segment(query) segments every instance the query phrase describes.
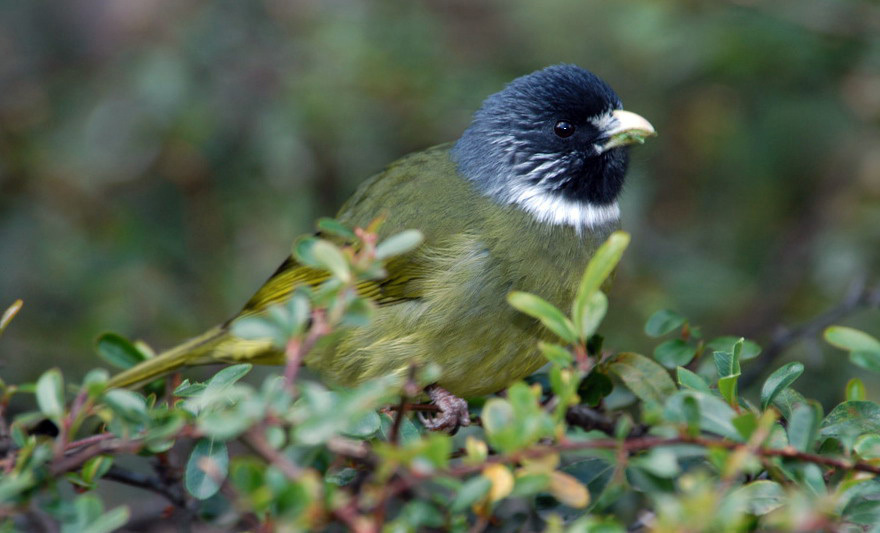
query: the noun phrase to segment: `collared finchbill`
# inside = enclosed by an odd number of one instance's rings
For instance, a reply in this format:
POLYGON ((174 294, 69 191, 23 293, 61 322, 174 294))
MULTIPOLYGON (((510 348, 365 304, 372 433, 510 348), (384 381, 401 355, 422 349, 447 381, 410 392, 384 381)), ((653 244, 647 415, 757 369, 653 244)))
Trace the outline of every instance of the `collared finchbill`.
POLYGON ((643 117, 633 112, 622 110, 615 110, 610 113, 610 119, 604 129, 605 135, 608 140, 602 146, 603 152, 613 148, 637 143, 640 144, 644 143, 645 139, 657 135, 653 126, 643 117))

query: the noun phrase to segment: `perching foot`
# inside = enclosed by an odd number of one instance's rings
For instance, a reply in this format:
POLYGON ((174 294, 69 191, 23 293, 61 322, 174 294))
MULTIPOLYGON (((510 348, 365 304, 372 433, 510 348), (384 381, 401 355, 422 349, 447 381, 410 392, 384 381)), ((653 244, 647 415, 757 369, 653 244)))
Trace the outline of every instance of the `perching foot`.
POLYGON ((470 421, 467 402, 444 389, 436 385, 431 385, 425 388, 425 389, 432 401, 439 409, 439 413, 432 417, 426 416, 419 411, 418 415, 423 425, 428 429, 433 431, 448 430, 453 435, 460 427, 469 425, 470 421))

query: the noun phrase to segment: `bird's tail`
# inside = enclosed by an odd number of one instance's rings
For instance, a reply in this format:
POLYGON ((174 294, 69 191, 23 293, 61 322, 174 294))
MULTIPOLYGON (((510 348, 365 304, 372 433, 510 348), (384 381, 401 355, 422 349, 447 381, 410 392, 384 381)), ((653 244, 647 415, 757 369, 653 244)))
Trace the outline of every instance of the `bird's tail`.
POLYGON ((184 366, 191 366, 216 362, 210 355, 218 347, 231 338, 226 327, 217 326, 200 335, 164 352, 114 376, 109 380, 108 387, 113 388, 131 387, 149 382, 156 378, 174 371, 184 366))

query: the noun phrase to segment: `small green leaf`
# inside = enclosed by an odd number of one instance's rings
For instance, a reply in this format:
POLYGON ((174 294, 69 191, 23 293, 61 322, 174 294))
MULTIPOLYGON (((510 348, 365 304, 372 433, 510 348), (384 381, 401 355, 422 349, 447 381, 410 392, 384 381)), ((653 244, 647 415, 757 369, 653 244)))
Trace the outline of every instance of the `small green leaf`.
POLYGON ((654 358, 664 366, 670 369, 686 365, 692 360, 696 354, 696 347, 681 339, 670 339, 657 346, 654 351, 654 358))
POLYGON ((783 390, 790 386, 804 371, 804 365, 799 362, 791 362, 781 367, 775 371, 768 377, 763 386, 761 392, 761 403, 762 409, 766 409, 777 395, 783 390))
POLYGON ((693 437, 699 436, 700 431, 700 426, 701 418, 699 405, 696 399, 692 396, 685 396, 682 402, 682 412, 687 428, 688 434, 693 437))
POLYGON ((184 397, 193 397, 202 393, 206 389, 206 384, 202 383, 191 383, 189 379, 185 379, 173 392, 173 396, 184 397))
POLYGON ((569 350, 558 344, 540 341, 538 344, 539 349, 549 362, 564 367, 570 366, 573 360, 573 355, 569 350))
POLYGON ((368 411, 359 417, 351 421, 343 431, 347 435, 360 438, 367 438, 373 435, 379 431, 381 426, 381 420, 378 414, 374 411, 368 411))
POLYGON ((868 334, 856 329, 842 326, 830 326, 824 332, 824 337, 827 342, 841 349, 853 352, 880 352, 880 341, 868 334))
POLYGON ((875 352, 871 351, 853 351, 849 353, 849 360, 855 365, 870 371, 880 373, 880 351, 875 352))
POLYGON ((580 339, 586 339, 594 334, 607 313, 608 303, 606 295, 601 291, 594 291, 592 295, 585 303, 585 307, 581 309, 578 314, 580 322, 575 322, 580 339))
POLYGON ((848 523, 861 524, 868 527, 862 528, 857 528, 856 530, 868 531, 872 533, 876 533, 877 529, 877 524, 880 523, 880 500, 878 497, 877 479, 863 481, 847 491, 847 502, 840 514, 842 519, 848 523))
POLYGON ((739 357, 742 350, 742 339, 739 339, 734 345, 731 351, 726 352, 722 351, 718 351, 714 352, 713 356, 717 372, 720 378, 741 374, 740 360, 739 357))
POLYGON ((641 355, 633 353, 621 353, 610 366, 611 370, 620 377, 625 384, 636 396, 645 401, 663 404, 666 398, 676 392, 676 387, 666 370, 655 362, 641 355))
POLYGON ((405 254, 416 249, 424 240, 424 236, 420 231, 411 229, 391 236, 385 239, 376 246, 375 255, 376 259, 383 260, 391 257, 405 254))
POLYGON ((543 325, 569 344, 577 341, 577 336, 573 323, 557 308, 542 298, 526 292, 514 291, 507 296, 508 303, 521 312, 540 320, 543 325))
POLYGON ((789 419, 787 429, 790 444, 800 451, 806 452, 811 451, 818 434, 822 418, 821 406, 810 404, 800 404, 795 406, 789 419))
MULTIPOLYGON (((632 463, 658 477, 665 478, 673 478, 681 473, 681 469, 676 455, 670 448, 653 448, 644 454, 634 459, 632 463)), ((692 405, 696 405, 695 401, 692 405)))
POLYGON ((756 516, 764 515, 783 506, 786 501, 786 495, 784 489, 777 482, 766 480, 758 480, 743 486, 735 490, 731 496, 743 501, 749 513, 756 516))
POLYGON ((35 392, 38 405, 41 412, 48 417, 58 420, 64 415, 65 409, 63 378, 60 369, 54 368, 42 374, 36 383, 36 388, 35 392))
POLYGON ((266 317, 258 315, 259 316, 247 316, 236 319, 231 326, 231 333, 236 337, 247 340, 269 340, 277 347, 283 347, 286 343, 288 339, 287 333, 278 325, 274 323, 266 317))
POLYGON ((647 322, 644 330, 647 335, 653 337, 659 337, 671 332, 682 327, 686 323, 686 319, 682 316, 675 312, 670 310, 659 310, 650 317, 647 322))
POLYGON ((313 246, 319 239, 313 236, 305 236, 295 240, 292 250, 292 255, 303 265, 311 267, 318 267, 321 265, 314 256, 312 252, 313 246))
POLYGON ((357 238, 356 234, 350 229, 335 219, 327 217, 321 217, 317 223, 317 228, 322 232, 342 237, 345 239, 353 240, 357 238))
POLYGON ((310 318, 311 308, 309 298, 304 289, 298 289, 286 303, 287 315, 287 335, 291 336, 299 334, 304 330, 310 318))
POLYGON ((836 406, 825 418, 822 424, 821 435, 827 437, 856 436, 867 433, 880 433, 880 404, 868 401, 847 401, 836 406))
POLYGON ((681 391, 669 398, 665 405, 663 413, 664 418, 675 423, 687 423, 685 403, 686 398, 691 397, 695 399, 699 405, 700 425, 702 430, 720 435, 738 441, 743 441, 742 437, 734 426, 732 420, 737 416, 735 411, 726 403, 715 395, 692 391, 681 391))
POLYGON ((486 403, 483 409, 481 418, 483 423, 483 427, 489 435, 495 434, 500 432, 511 424, 515 418, 515 414, 513 408, 509 402, 499 398, 491 398, 486 403))
POLYGON ((228 473, 229 458, 226 443, 203 438, 197 442, 187 462, 185 474, 185 485, 188 492, 198 499, 204 500, 216 494, 219 490, 228 473))
POLYGON ((718 389, 720 394, 728 403, 730 405, 735 408, 738 404, 737 395, 737 384, 740 374, 735 374, 718 379, 718 389))
POLYGON ((139 422, 148 418, 147 406, 144 397, 132 391, 124 389, 111 389, 105 393, 103 398, 104 402, 120 416, 130 421, 139 422))
POLYGON ((335 245, 328 241, 319 239, 312 246, 310 252, 319 265, 329 271, 335 277, 346 283, 350 281, 352 277, 348 261, 342 251, 335 245))
POLYGON ((88 521, 79 523, 83 527, 76 529, 81 533, 110 533, 117 530, 125 525, 129 519, 130 513, 127 507, 120 506, 98 516, 91 517, 88 521))
POLYGON ((252 369, 253 365, 248 363, 244 363, 240 364, 232 365, 219 371, 208 381, 207 386, 213 388, 225 387, 233 384, 243 377, 252 369))
POLYGON ((742 351, 740 357, 740 361, 750 360, 758 356, 761 352, 761 347, 755 342, 738 337, 732 336, 722 336, 714 339, 706 344, 706 347, 714 351, 733 352, 734 346, 742 339, 742 351))
POLYGON ((804 404, 808 403, 805 397, 795 390, 791 388, 785 388, 771 401, 772 405, 777 408, 785 419, 789 419, 790 418, 795 407, 800 404, 804 404))
POLYGON ((866 393, 865 386, 861 379, 857 378, 852 378, 847 382, 845 390, 846 401, 861 401, 866 400, 866 393))
POLYGON ((113 333, 104 333, 97 339, 97 348, 99 356, 108 363, 120 369, 129 369, 145 360, 149 357, 140 350, 132 343, 128 340, 120 335, 113 333))
POLYGON ((731 422, 736 429, 743 438, 744 440, 748 440, 758 426, 758 420, 754 413, 750 412, 746 412, 733 418, 731 422))
POLYGON ((492 484, 490 480, 482 475, 478 475, 465 482, 459 490, 449 509, 453 512, 460 512, 465 510, 486 496, 492 484))
POLYGON ((83 466, 81 471, 82 479, 88 483, 93 483, 99 479, 108 472, 113 463, 113 457, 108 455, 99 455, 88 460, 83 466))
POLYGON ((869 460, 880 458, 880 434, 875 433, 871 433, 860 436, 856 441, 853 449, 862 459, 869 460))
POLYGON ((23 306, 23 302, 20 298, 15 301, 5 310, 0 318, 0 335, 2 335, 5 330, 14 317, 15 317, 22 307, 23 306))
MULTIPOLYGON (((596 306, 602 303, 595 300, 594 295, 611 274, 621 258, 630 241, 630 237, 627 233, 620 231, 615 231, 608 238, 597 250, 589 262, 581 279, 575 299, 572 305, 572 316, 580 331, 586 331, 595 320, 589 317, 589 313, 596 312, 596 306)), ((581 338, 586 338, 590 333, 586 333, 581 338)))
POLYGON ((702 377, 691 371, 683 367, 679 367, 676 369, 677 379, 678 383, 681 387, 709 394, 711 390, 708 384, 702 377))

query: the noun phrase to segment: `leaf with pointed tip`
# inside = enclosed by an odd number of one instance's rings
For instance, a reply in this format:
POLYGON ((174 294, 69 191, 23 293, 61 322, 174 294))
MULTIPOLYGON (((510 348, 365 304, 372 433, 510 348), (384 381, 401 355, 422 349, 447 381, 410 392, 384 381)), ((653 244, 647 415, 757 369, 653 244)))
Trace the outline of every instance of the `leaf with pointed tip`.
POLYGON ((147 359, 148 355, 136 347, 136 345, 120 335, 113 333, 104 333, 97 339, 97 349, 100 357, 110 364, 118 368, 125 369, 131 368, 147 359))
POLYGON ((644 330, 647 335, 653 337, 659 337, 671 332, 682 327, 687 321, 683 316, 673 311, 664 309, 656 312, 649 318, 645 326, 644 330))
POLYGON ((318 220, 317 227, 320 231, 326 233, 352 240, 357 238, 356 234, 350 229, 337 220, 329 217, 323 217, 318 220))
POLYGON ((382 260, 394 256, 405 254, 417 248, 424 240, 423 234, 420 231, 414 230, 407 230, 389 237, 382 241, 376 246, 375 255, 376 259, 382 260))
POLYGON ((711 390, 707 382, 699 375, 683 367, 679 367, 676 369, 677 379, 678 383, 681 387, 706 393, 711 393, 711 390))
POLYGON ((574 325, 560 310, 542 298, 526 292, 514 291, 509 293, 507 299, 510 305, 522 312, 539 320, 546 327, 566 342, 573 343, 577 341, 577 336, 574 325))
MULTIPOLYGON (((615 231, 608 238, 596 251, 588 263, 580 282, 572 308, 573 321, 581 331, 583 326, 589 322, 587 314, 593 310, 596 303, 593 296, 611 274, 621 258, 630 241, 630 235, 621 231, 615 231)), ((590 334, 585 334, 580 337, 585 338, 590 334)))
POLYGON ((761 403, 762 409, 766 409, 777 395, 783 390, 791 385, 804 371, 804 365, 799 362, 791 362, 781 367, 775 371, 768 377, 763 386, 761 392, 761 403))

